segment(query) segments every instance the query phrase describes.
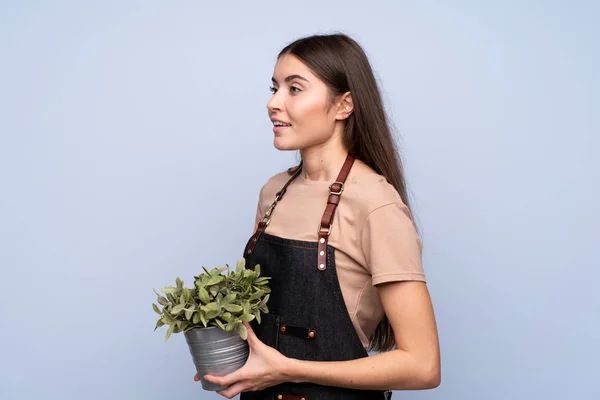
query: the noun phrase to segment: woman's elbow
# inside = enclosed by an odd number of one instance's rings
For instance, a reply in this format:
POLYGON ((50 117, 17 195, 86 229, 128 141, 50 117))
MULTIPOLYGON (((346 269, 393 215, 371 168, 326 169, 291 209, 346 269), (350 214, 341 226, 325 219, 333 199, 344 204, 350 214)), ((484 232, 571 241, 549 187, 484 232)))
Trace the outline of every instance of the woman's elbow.
POLYGON ((437 361, 427 361, 423 360, 419 361, 415 359, 410 372, 410 378, 408 381, 406 376, 398 377, 398 381, 394 385, 393 390, 425 390, 437 388, 441 383, 441 372, 440 363, 437 361))
POLYGON ((439 363, 434 363, 428 367, 423 369, 421 376, 421 383, 422 389, 433 389, 438 387, 441 383, 441 371, 439 363))

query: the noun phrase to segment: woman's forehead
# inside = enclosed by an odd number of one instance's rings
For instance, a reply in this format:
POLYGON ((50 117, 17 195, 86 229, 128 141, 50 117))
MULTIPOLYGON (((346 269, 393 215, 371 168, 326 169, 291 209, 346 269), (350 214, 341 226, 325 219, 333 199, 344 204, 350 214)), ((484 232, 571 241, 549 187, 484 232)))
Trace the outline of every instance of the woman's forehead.
POLYGON ((310 69, 301 61, 297 57, 287 54, 279 58, 275 66, 273 76, 274 80, 280 83, 284 82, 286 78, 289 80, 293 78, 302 78, 310 82, 315 80, 316 78, 310 69))

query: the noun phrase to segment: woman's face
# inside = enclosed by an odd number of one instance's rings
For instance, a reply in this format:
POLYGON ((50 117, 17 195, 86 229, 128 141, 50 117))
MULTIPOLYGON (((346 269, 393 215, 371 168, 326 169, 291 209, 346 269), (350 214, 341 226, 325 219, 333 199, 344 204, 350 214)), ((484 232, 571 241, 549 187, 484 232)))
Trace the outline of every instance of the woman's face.
POLYGON ((302 150, 325 143, 332 137, 336 123, 336 107, 330 105, 330 93, 328 88, 309 68, 293 55, 286 54, 277 61, 274 70, 272 90, 274 94, 267 105, 269 117, 273 121, 274 143, 275 147, 280 150, 302 150), (285 126, 280 126, 281 122, 285 126))

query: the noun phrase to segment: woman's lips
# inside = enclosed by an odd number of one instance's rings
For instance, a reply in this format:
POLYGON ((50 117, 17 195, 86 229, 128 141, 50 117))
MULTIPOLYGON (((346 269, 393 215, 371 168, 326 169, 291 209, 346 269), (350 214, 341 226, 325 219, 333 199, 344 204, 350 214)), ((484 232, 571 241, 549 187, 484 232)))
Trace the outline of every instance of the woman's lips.
POLYGON ((287 125, 283 126, 279 125, 274 125, 273 130, 274 133, 280 133, 284 131, 286 129, 291 127, 291 125, 287 125))

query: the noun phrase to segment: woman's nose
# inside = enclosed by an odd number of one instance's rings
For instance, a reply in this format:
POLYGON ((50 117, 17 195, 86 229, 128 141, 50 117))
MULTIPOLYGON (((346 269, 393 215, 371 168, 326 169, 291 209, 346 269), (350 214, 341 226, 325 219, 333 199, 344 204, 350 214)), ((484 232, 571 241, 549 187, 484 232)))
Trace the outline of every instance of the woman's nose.
POLYGON ((279 111, 283 110, 282 109, 281 101, 279 97, 276 92, 271 98, 267 104, 266 106, 269 111, 270 112, 279 111))

